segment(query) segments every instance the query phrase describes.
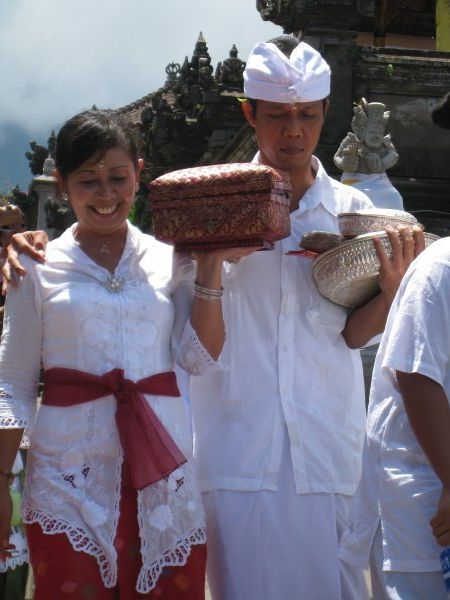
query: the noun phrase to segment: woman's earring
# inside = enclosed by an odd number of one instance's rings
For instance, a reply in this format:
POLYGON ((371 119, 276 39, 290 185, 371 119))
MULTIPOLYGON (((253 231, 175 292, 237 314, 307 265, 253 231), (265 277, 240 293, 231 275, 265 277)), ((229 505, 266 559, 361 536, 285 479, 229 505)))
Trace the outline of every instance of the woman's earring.
POLYGON ((139 190, 139 186, 140 188, 139 182, 136 182, 135 187, 135 192, 138 192, 139 190))
POLYGON ((66 203, 69 201, 69 197, 67 193, 62 193, 61 198, 62 196, 62 201, 66 203))

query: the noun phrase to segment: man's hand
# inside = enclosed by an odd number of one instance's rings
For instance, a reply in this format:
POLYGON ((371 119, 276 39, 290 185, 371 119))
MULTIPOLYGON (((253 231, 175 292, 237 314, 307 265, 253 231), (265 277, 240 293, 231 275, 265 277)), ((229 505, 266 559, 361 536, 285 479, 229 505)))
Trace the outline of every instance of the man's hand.
POLYGON ((348 346, 353 349, 362 347, 384 330, 388 312, 405 272, 415 257, 423 251, 425 244, 423 233, 420 227, 404 228, 398 232, 391 228, 386 230, 392 247, 392 258, 390 259, 384 250, 380 239, 374 238, 374 244, 380 264, 380 273, 378 282, 381 290, 379 294, 350 314, 343 329, 342 334, 348 346))
POLYGON ((402 279, 408 268, 413 261, 425 248, 425 242, 423 232, 420 227, 416 226, 412 228, 406 227, 401 228, 397 231, 392 228, 387 228, 386 233, 388 234, 392 249, 392 257, 390 260, 385 252, 379 239, 375 237, 374 242, 376 251, 380 264, 379 286, 384 297, 390 305, 397 291, 402 279))
POLYGON ((434 537, 436 538, 437 543, 441 546, 446 547, 450 546, 450 490, 444 488, 439 501, 437 511, 430 521, 434 537))
POLYGON ((33 259, 41 263, 45 262, 45 251, 48 241, 48 237, 45 231, 39 230, 37 231, 28 231, 12 235, 9 245, 7 247, 7 258, 2 270, 4 280, 2 293, 5 294, 7 285, 15 285, 14 275, 21 276, 25 275, 26 271, 19 260, 19 254, 23 253, 29 256, 33 259))

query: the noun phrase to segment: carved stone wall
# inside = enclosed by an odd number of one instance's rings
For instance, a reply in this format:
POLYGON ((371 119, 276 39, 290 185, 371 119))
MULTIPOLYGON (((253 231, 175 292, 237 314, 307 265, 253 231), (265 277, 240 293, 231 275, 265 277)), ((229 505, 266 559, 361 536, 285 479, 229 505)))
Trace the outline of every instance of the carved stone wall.
POLYGON ((228 56, 213 69, 205 38, 200 34, 190 60, 186 57, 182 65, 174 62, 168 65, 166 69, 167 79, 164 85, 157 91, 128 106, 121 108, 118 112, 139 130, 142 143, 142 149, 145 165, 144 181, 148 181, 168 171, 216 161, 215 158, 238 132, 245 122, 238 100, 243 94, 243 71, 246 65, 238 56, 236 45, 232 46, 228 56))

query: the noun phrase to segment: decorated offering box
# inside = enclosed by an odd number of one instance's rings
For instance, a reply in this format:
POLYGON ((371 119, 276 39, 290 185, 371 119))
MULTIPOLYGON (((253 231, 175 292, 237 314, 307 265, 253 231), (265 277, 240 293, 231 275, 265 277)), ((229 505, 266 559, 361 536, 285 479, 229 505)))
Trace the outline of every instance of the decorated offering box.
POLYGON ((175 245, 177 250, 191 251, 210 248, 252 246, 272 247, 274 242, 289 235, 290 231, 289 209, 291 187, 287 176, 268 166, 248 163, 232 163, 197 167, 175 171, 164 175, 151 182, 149 186, 154 232, 156 239, 175 245))

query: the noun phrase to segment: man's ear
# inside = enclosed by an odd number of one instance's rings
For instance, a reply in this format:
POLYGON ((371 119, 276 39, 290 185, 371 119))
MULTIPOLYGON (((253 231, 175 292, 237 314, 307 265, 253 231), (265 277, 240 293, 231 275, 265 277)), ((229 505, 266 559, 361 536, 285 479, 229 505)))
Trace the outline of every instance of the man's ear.
POLYGON ((248 101, 244 101, 241 105, 245 117, 249 124, 253 127, 255 127, 255 118, 254 111, 252 106, 248 101))

